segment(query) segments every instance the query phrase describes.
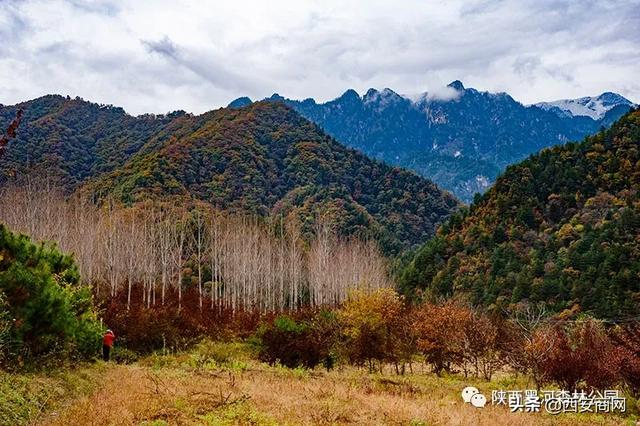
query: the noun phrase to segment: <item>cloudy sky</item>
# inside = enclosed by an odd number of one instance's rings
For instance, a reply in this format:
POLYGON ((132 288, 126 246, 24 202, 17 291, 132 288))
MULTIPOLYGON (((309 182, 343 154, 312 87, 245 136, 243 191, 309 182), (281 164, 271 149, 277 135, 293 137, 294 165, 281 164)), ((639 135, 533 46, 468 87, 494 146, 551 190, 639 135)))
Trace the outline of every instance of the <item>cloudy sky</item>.
POLYGON ((50 93, 79 96, 92 101, 123 106, 129 113, 160 112, 181 109, 197 113, 223 106, 243 94, 257 100, 276 92, 291 98, 313 97, 321 101, 335 98, 350 87, 363 94, 367 88, 391 88, 400 93, 412 95, 426 91, 436 92, 452 80, 459 79, 468 87, 497 92, 504 90, 523 103, 599 94, 604 91, 617 92, 640 103, 640 0, 601 1, 517 0, 434 1, 420 0, 227 1, 135 0, 0 0, 0 103, 11 104, 50 93))

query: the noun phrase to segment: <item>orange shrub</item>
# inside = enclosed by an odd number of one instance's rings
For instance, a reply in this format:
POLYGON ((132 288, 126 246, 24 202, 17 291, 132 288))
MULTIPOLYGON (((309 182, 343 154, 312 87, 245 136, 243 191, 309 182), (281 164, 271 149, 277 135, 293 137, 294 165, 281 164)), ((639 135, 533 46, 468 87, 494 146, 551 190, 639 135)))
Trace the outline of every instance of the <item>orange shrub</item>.
POLYGON ((416 308, 413 317, 413 329, 417 339, 417 348, 425 357, 425 361, 431 364, 435 373, 439 375, 444 371, 451 372, 454 365, 460 365, 464 362, 465 352, 465 329, 472 320, 471 310, 456 305, 452 302, 448 302, 442 305, 437 305, 426 303, 416 308))
POLYGON ((350 361, 357 365, 369 364, 369 368, 373 371, 373 362, 403 362, 411 352, 407 347, 406 328, 406 308, 401 297, 393 290, 385 288, 368 293, 361 291, 353 291, 338 313, 338 317, 341 325, 344 342, 343 350, 350 361))

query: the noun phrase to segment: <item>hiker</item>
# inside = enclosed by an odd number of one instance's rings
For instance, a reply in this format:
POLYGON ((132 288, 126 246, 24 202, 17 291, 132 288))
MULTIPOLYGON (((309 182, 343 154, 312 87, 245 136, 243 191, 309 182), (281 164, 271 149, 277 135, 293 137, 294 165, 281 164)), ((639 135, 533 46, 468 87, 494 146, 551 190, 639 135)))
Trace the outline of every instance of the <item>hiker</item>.
POLYGON ((109 361, 110 357, 110 352, 113 345, 113 343, 116 337, 112 330, 108 329, 105 334, 103 338, 103 360, 105 361, 109 361))

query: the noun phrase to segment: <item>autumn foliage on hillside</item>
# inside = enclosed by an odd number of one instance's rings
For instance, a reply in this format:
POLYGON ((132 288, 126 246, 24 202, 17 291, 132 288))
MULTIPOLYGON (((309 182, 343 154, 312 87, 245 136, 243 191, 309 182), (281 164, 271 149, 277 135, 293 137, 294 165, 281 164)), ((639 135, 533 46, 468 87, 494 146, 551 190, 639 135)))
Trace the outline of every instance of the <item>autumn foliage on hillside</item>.
POLYGON ((458 207, 457 202, 430 182, 414 174, 373 161, 355 151, 346 148, 327 136, 316 126, 282 104, 265 102, 238 109, 221 109, 195 117, 183 116, 173 124, 170 135, 153 138, 121 168, 89 183, 85 190, 102 197, 109 194, 125 202, 133 202, 153 198, 165 198, 169 196, 192 197, 226 210, 250 212, 262 216, 276 214, 294 217, 302 223, 303 233, 310 233, 318 215, 328 215, 339 221, 341 234, 373 237, 380 241, 384 249, 393 251, 431 236, 438 223, 458 207))
POLYGON ((100 105, 87 102, 79 98, 74 99, 53 95, 49 95, 13 106, 0 106, 0 128, 5 129, 14 119, 19 111, 23 111, 21 123, 7 149, 5 157, 0 166, 0 183, 5 183, 16 178, 24 178, 39 173, 54 179, 68 191, 75 189, 80 183, 93 176, 110 171, 120 166, 143 145, 150 136, 158 132, 174 119, 185 113, 179 112, 163 115, 146 115, 135 117, 127 115, 123 109, 109 105, 100 105))
POLYGON ((323 133, 321 129, 281 103, 263 102, 238 109, 224 108, 196 116, 180 112, 163 115, 130 116, 120 108, 56 96, 48 96, 11 107, 0 106, 0 127, 12 120, 18 108, 24 108, 23 122, 0 168, 0 184, 23 182, 37 175, 45 176, 67 193, 79 191, 96 201, 116 200, 129 205, 150 200, 189 203, 200 201, 220 210, 263 217, 290 217, 300 222, 303 236, 311 236, 320 216, 335 223, 341 236, 357 236, 377 240, 386 253, 397 253, 432 236, 438 224, 460 206, 456 199, 419 175, 371 160, 354 150, 345 147, 323 133))
POLYGON ((617 319, 638 315, 640 307, 640 110, 626 115, 609 129, 585 140, 546 150, 507 170, 484 196, 478 197, 468 210, 455 215, 441 227, 436 237, 422 247, 404 271, 401 284, 406 293, 429 298, 464 294, 474 304, 490 307, 495 312, 510 309, 522 301, 545 302, 554 310, 579 309, 599 317, 617 319))

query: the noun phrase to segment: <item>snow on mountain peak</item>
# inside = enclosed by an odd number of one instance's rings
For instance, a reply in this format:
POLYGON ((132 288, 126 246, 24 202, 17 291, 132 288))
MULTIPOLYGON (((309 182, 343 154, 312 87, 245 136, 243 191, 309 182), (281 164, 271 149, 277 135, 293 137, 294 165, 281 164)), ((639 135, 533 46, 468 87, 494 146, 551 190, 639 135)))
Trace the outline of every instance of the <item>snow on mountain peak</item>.
POLYGON ((595 120, 603 118, 608 111, 619 105, 623 105, 634 106, 632 102, 618 94, 610 92, 606 92, 596 97, 585 97, 574 99, 567 99, 548 102, 541 102, 533 105, 548 111, 556 109, 562 113, 571 116, 587 116, 595 120))

